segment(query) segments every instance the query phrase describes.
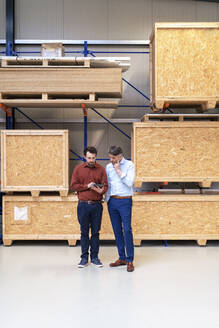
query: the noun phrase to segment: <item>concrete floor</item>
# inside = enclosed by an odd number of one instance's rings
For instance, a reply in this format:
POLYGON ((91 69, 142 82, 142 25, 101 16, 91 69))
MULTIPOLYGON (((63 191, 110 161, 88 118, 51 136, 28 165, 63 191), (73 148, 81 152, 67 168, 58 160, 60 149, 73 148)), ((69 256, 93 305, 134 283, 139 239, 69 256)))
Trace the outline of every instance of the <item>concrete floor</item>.
POLYGON ((135 247, 135 262, 136 270, 132 273, 127 273, 125 267, 111 268, 108 265, 110 261, 117 259, 117 254, 115 244, 101 242, 100 257, 104 264, 104 268, 97 268, 90 265, 83 269, 78 269, 77 265, 80 255, 80 246, 69 247, 63 242, 16 242, 10 247, 0 246, 0 326, 10 328, 21 328, 92 327, 143 327, 154 328, 163 327, 174 328, 219 327, 219 242, 209 242, 207 247, 198 247, 195 242, 169 242, 168 247, 164 247, 161 242, 146 242, 140 247, 135 247))

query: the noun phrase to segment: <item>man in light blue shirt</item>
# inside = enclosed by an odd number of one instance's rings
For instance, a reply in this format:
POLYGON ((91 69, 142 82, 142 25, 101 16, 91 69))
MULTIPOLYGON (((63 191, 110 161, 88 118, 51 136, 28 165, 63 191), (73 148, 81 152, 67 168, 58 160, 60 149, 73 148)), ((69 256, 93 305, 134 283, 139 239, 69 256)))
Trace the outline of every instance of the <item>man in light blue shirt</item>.
POLYGON ((108 190, 106 196, 106 200, 108 205, 108 209, 114 233, 119 256, 119 259, 109 265, 111 267, 115 267, 123 265, 127 265, 127 271, 130 272, 134 271, 133 261, 134 257, 134 250, 132 230, 131 225, 132 205, 132 201, 134 177, 134 165, 131 161, 127 160, 123 157, 123 152, 121 148, 116 146, 111 146, 109 152, 110 163, 106 166, 106 170, 108 182, 108 190))

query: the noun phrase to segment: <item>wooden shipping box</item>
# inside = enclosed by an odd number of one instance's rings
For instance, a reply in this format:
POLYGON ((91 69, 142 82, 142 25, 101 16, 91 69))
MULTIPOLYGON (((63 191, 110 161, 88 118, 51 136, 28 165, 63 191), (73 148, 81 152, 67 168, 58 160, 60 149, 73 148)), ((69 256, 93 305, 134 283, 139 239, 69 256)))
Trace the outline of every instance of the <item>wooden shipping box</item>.
MULTIPOLYGON (((13 240, 68 240, 69 245, 75 245, 77 240, 80 240, 80 226, 77 217, 77 210, 78 198, 74 195, 70 194, 66 197, 52 196, 40 196, 37 201, 30 196, 3 196, 3 239, 5 245, 10 245, 13 240)), ((100 239, 114 239, 114 237, 110 221, 106 204, 104 202, 102 224, 101 228, 100 239)))
POLYGON ((59 191, 62 196, 68 195, 69 183, 69 137, 68 130, 1 130, 1 189, 3 192, 16 191, 31 191, 32 195, 38 195, 40 191, 59 191))
POLYGON ((134 198, 133 213, 133 228, 136 244, 138 239, 140 245, 141 240, 197 240, 199 245, 205 245, 207 240, 219 240, 219 195, 143 195, 137 196, 137 194, 134 198))
POLYGON ((203 110, 214 108, 219 99, 218 63, 219 51, 219 22, 205 23, 156 23, 150 38, 150 97, 151 105, 155 111, 162 109, 165 104, 184 105, 201 105, 203 110))
POLYGON ((133 123, 132 151, 132 159, 135 165, 135 186, 140 187, 142 182, 198 182, 204 187, 210 187, 211 183, 219 181, 219 122, 204 121, 195 121, 175 122, 169 121, 161 122, 150 121, 142 123, 133 123))

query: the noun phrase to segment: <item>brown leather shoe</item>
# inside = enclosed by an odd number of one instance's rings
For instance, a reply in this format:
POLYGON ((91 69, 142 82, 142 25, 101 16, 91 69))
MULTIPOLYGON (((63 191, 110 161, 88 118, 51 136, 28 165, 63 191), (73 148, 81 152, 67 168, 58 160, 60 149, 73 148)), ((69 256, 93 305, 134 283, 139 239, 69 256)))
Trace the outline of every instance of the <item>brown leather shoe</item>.
POLYGON ((133 272, 134 271, 134 267, 133 262, 128 262, 127 265, 127 271, 129 272, 133 272))
POLYGON ((116 267, 120 266, 127 265, 127 262, 125 260, 121 260, 119 259, 114 262, 109 264, 110 267, 116 267))

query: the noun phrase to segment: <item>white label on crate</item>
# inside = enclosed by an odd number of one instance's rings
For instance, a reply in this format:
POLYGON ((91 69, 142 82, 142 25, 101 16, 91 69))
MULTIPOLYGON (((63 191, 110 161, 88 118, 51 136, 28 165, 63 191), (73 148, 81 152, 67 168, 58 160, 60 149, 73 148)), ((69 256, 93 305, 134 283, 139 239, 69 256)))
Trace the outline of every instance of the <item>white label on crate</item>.
POLYGON ((26 207, 20 207, 20 208, 15 206, 14 209, 14 220, 18 221, 19 220, 26 220, 27 222, 28 218, 28 209, 27 205, 26 207))

